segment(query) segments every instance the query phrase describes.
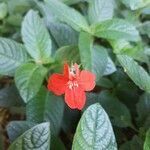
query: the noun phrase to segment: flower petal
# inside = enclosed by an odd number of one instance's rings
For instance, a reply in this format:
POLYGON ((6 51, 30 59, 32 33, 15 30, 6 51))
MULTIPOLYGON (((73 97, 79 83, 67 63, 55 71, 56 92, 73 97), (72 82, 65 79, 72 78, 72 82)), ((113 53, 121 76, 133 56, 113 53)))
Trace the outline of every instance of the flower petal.
POLYGON ((77 87, 72 89, 67 88, 65 92, 65 101, 70 108, 72 109, 76 109, 76 108, 80 110, 84 107, 86 99, 85 93, 83 89, 81 87, 77 87))
POLYGON ((81 70, 79 81, 78 81, 80 86, 86 91, 91 91, 95 86, 95 80, 96 78, 94 74, 88 71, 84 70, 82 72, 81 70))
POLYGON ((53 94, 60 95, 61 95, 65 93, 66 87, 68 80, 67 78, 60 74, 53 74, 53 75, 49 77, 48 84, 47 86, 48 90, 52 91, 53 92, 55 93, 53 94))
POLYGON ((69 66, 66 62, 64 65, 63 74, 66 78, 69 78, 69 66))

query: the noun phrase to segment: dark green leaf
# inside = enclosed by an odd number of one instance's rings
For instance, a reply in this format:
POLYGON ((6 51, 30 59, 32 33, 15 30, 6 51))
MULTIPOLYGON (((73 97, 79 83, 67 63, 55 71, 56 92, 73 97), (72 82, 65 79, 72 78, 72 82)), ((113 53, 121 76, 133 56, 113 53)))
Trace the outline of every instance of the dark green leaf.
POLYGON ((76 62, 77 63, 81 62, 80 61, 79 51, 77 46, 63 46, 65 47, 60 47, 62 48, 58 49, 55 55, 55 60, 60 63, 63 64, 64 64, 64 62, 72 63, 70 62, 75 63, 76 62))
POLYGON ((54 37, 54 38, 56 42, 59 47, 63 46, 72 45, 77 45, 78 41, 78 33, 68 25, 60 22, 57 19, 53 14, 46 4, 40 3, 38 3, 38 5, 40 8, 42 12, 45 19, 46 24, 51 33, 52 37, 54 37))
POLYGON ((64 106, 66 106, 64 112, 63 118, 62 121, 62 125, 61 126, 63 130, 66 134, 71 131, 73 130, 73 132, 76 128, 76 126, 80 118, 80 111, 76 110, 77 109, 73 110, 66 105, 64 106))
POLYGON ((107 112, 110 117, 112 118, 111 120, 114 125, 120 127, 128 127, 128 126, 132 127, 131 118, 130 112, 129 112, 128 108, 115 97, 112 96, 110 92, 106 91, 101 92, 98 96, 98 101, 103 107, 107 112))
POLYGON ((130 23, 122 19, 110 19, 112 20, 107 20, 100 23, 98 23, 92 26, 91 29, 94 35, 101 38, 111 39, 116 40, 121 39, 125 39, 131 41, 136 41, 140 40, 139 34, 135 27, 130 23))
POLYGON ((13 76, 16 70, 16 68, 17 68, 24 63, 28 61, 28 55, 27 55, 25 47, 23 45, 11 40, 3 38, 0 38, 0 74, 4 75, 8 75, 13 76))
POLYGON ((140 98, 140 99, 136 106, 137 107, 138 119, 139 123, 142 124, 145 120, 146 122, 146 120, 150 113, 150 94, 148 93, 144 93, 140 98))
POLYGON ((1 135, 1 131, 0 133, 0 149, 3 150, 4 150, 3 140, 3 136, 1 135))
POLYGON ((48 92, 47 103, 45 103, 44 120, 46 121, 50 121, 51 123, 51 133, 55 135, 58 134, 60 129, 63 116, 64 108, 64 103, 62 97, 59 97, 49 93, 48 92))
POLYGON ((95 94, 93 93, 87 94, 87 99, 86 106, 85 108, 90 105, 94 103, 99 102, 106 111, 111 119, 112 124, 119 127, 133 127, 132 123, 131 122, 131 116, 129 111, 128 108, 109 92, 107 91, 103 91, 99 94, 95 94))
POLYGON ((62 47, 56 51, 55 56, 56 66, 54 63, 55 68, 53 69, 57 72, 62 72, 63 70, 63 66, 65 62, 66 64, 66 62, 71 65, 72 63, 76 63, 80 64, 80 60, 79 51, 77 46, 66 46, 62 47))
POLYGON ((50 22, 48 26, 48 29, 49 27, 51 33, 59 47, 70 45, 77 45, 78 41, 78 36, 77 32, 76 32, 69 26, 65 24, 56 22, 50 22))
MULTIPOLYGON (((132 115, 134 114, 135 115, 137 114, 136 109, 136 103, 137 103, 139 98, 139 94, 138 92, 139 90, 137 86, 131 81, 127 78, 119 78, 120 77, 116 74, 113 75, 117 77, 116 78, 118 77, 118 81, 115 85, 116 85, 115 92, 114 92, 117 96, 120 101, 121 99, 121 103, 122 102, 129 108, 132 115), (131 100, 132 98, 132 102, 131 100)), ((113 78, 112 81, 114 81, 113 79, 115 78, 113 78)))
POLYGON ((30 10, 25 17, 23 22, 22 25, 22 34, 23 40, 27 49, 28 53, 32 56, 37 63, 49 63, 51 60, 51 49, 52 45, 51 44, 51 40, 48 32, 42 20, 39 16, 37 12, 32 10, 30 10))
POLYGON ((94 104, 87 109, 82 116, 77 128, 76 131, 74 138, 72 149, 75 150, 104 150, 108 149, 113 150, 117 150, 117 146, 115 140, 115 138, 111 124, 107 115, 103 108, 98 104, 94 104))
POLYGON ((31 99, 37 94, 41 87, 45 76, 47 72, 47 69, 40 65, 33 64, 31 63, 27 63, 29 64, 25 64, 21 66, 21 67, 17 69, 15 76, 15 82, 18 89, 22 98, 23 98, 24 102, 26 103, 31 99))
POLYGON ((38 149, 43 150, 49 150, 50 148, 50 124, 48 123, 42 123, 40 124, 35 126, 30 129, 23 134, 14 141, 11 145, 8 150, 15 150, 13 149, 20 150, 40 150, 38 149))
POLYGON ((6 87, 0 90, 0 106, 3 107, 9 107, 16 106, 20 106, 24 104, 15 86, 13 85, 9 87, 6 87))
POLYGON ((76 4, 77 3, 87 1, 85 0, 59 0, 62 1, 67 4, 69 5, 76 4))
POLYGON ((128 141, 122 145, 121 146, 119 149, 120 150, 143 150, 143 142, 141 138, 137 136, 134 136, 132 140, 128 141))
MULTIPOLYGON (((144 131, 146 131, 149 129, 150 125, 150 117, 149 115, 146 119, 146 121, 144 123, 143 127, 144 131)), ((144 132, 144 133, 145 133, 146 132, 144 132)))
MULTIPOLYGON (((44 114, 45 108, 45 106, 47 106, 46 102, 45 104, 47 97, 47 93, 46 89, 42 87, 34 98, 30 100, 27 104, 26 109, 27 119, 28 121, 32 121, 38 123, 42 122, 44 121, 44 117, 45 113, 44 114)), ((50 107, 49 105, 48 107, 50 107)))
POLYGON ((150 150, 150 129, 149 129, 146 134, 146 138, 144 144, 144 150, 150 150))
POLYGON ((20 27, 21 25, 22 19, 23 19, 22 15, 18 14, 13 14, 15 15, 12 15, 8 17, 7 16, 6 22, 10 25, 17 27, 20 27))
POLYGON ((54 137, 51 137, 51 149, 54 150, 66 150, 66 149, 63 143, 60 138, 56 137, 52 136, 54 137))
POLYGON ((26 109, 27 113, 27 120, 30 121, 34 121, 32 122, 39 123, 45 121, 49 121, 51 124, 51 133, 56 135, 59 132, 63 115, 64 107, 64 103, 62 98, 57 96, 55 96, 49 93, 45 88, 41 88, 39 92, 36 97, 31 100, 27 105, 26 109))
POLYGON ((107 88, 113 88, 114 84, 113 86, 113 82, 110 82, 112 81, 106 78, 103 77, 101 78, 97 81, 96 85, 107 88))

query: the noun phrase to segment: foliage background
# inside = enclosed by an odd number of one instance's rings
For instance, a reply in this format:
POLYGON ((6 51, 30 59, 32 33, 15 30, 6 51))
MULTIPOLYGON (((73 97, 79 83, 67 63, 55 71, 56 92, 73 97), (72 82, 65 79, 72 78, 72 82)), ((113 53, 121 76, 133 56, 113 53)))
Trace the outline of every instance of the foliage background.
MULTIPOLYGON (((150 150, 150 134, 150 78, 149 74, 150 68, 150 63, 149 59, 150 53, 149 43, 150 33, 150 7, 149 0, 64 0, 60 3, 54 0, 47 0, 46 2, 33 0, 0 0, 0 83, 0 149, 4 149, 11 143, 10 149, 14 149, 16 144, 12 143, 17 139, 20 147, 26 138, 32 136, 34 137, 32 143, 23 144, 26 150, 25 144, 35 147, 42 144, 42 149, 62 150, 65 149, 79 149, 76 143, 79 140, 83 140, 83 146, 87 145, 84 142, 90 142, 90 139, 82 139, 80 125, 83 124, 84 128, 94 122, 100 123, 101 117, 95 110, 104 109, 107 114, 112 124, 118 148, 121 150, 150 150), (82 68, 90 70, 97 75, 97 82, 96 87, 93 92, 87 93, 87 102, 83 111, 71 110, 64 104, 63 97, 56 97, 45 88, 47 81, 48 75, 54 72, 61 72, 64 61, 70 62, 77 62, 82 65, 82 68), (100 117, 92 121, 88 115, 88 111, 81 115, 87 107, 94 103, 98 103, 102 106, 93 105, 89 108, 92 114, 96 114, 100 117), (88 123, 84 123, 84 118, 87 114, 88 119, 88 123), (76 127, 82 115, 81 122, 76 132, 76 127), (39 134, 41 143, 35 142, 39 134), (75 132, 79 137, 73 141, 75 132), (46 121, 50 122, 50 131, 48 123, 42 123, 46 121), (69 9, 73 7, 76 11, 69 9), (47 140, 44 145, 44 140, 47 140)), ((86 134, 94 137, 97 133, 99 139, 103 130, 94 130, 91 135, 88 128, 86 134)), ((109 144, 102 143, 94 143, 107 146, 109 144)), ((105 133, 103 139, 109 139, 105 133)), ((109 125, 110 133, 113 136, 111 129, 111 125, 109 125)), ((106 149, 116 149, 116 145, 115 147, 106 149)))

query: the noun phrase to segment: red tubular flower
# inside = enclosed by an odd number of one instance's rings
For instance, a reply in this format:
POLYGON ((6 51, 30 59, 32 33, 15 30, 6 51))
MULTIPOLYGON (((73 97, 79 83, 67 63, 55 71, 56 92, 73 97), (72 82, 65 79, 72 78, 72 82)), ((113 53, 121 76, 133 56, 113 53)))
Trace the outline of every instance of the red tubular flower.
POLYGON ((95 86, 95 75, 92 73, 88 71, 84 70, 80 71, 79 68, 80 67, 76 64, 74 64, 71 68, 67 65, 69 64, 65 64, 63 74, 53 74, 53 75, 49 77, 48 84, 48 90, 52 91, 53 93, 57 95, 61 95, 65 93, 65 101, 70 108, 75 109, 77 109, 76 108, 80 110, 84 107, 86 99, 85 91, 91 91, 95 86))

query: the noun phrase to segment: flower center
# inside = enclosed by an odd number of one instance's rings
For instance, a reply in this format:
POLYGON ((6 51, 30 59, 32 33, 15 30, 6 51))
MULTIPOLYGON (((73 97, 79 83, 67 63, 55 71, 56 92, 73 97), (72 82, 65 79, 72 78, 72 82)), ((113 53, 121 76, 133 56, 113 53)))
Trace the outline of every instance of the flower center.
POLYGON ((72 77, 75 77, 76 75, 76 68, 75 70, 74 66, 71 67, 69 72, 72 77))
POLYGON ((70 81, 66 84, 68 84, 69 89, 71 89, 71 90, 77 87, 78 87, 78 85, 77 81, 70 81))

